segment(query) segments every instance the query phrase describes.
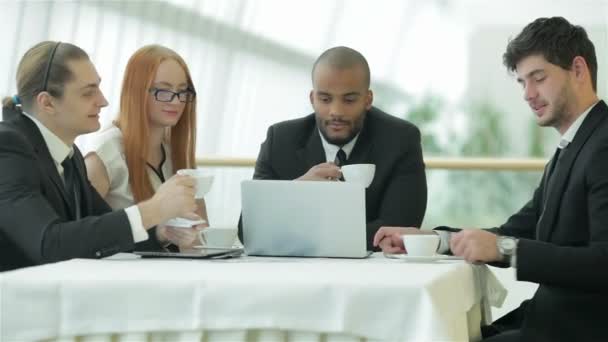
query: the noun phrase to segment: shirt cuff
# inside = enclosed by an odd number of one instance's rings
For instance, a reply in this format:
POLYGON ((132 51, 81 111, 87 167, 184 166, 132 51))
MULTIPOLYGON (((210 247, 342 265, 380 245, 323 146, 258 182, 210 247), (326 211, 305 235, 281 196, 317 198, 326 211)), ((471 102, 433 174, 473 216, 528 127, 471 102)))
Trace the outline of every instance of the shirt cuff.
POLYGON ((137 206, 134 205, 125 209, 131 228, 134 243, 136 243, 147 240, 149 236, 146 230, 143 225, 141 214, 137 206))
POLYGON ((517 265, 516 261, 517 255, 517 248, 519 241, 518 239, 516 243, 516 244, 510 259, 510 266, 514 268, 518 268, 516 267, 517 265))
POLYGON ((445 254, 449 252, 450 250, 450 240, 451 232, 440 230, 434 230, 434 232, 438 234, 440 238, 440 241, 439 246, 437 250, 437 253, 441 254, 445 254))

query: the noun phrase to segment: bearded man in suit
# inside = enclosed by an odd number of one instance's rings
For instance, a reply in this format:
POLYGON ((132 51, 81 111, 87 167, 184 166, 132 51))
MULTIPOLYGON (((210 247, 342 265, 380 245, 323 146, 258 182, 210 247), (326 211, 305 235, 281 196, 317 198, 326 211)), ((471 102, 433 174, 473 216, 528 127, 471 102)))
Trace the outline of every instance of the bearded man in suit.
MULTIPOLYGON (((267 136, 260 149, 255 168, 253 179, 289 180, 339 181, 341 177, 340 167, 347 164, 374 163, 377 168, 372 182, 365 192, 367 227, 367 248, 371 251, 373 236, 381 225, 420 225, 424 217, 427 199, 427 188, 424 163, 422 156, 420 131, 412 123, 388 114, 373 106, 373 93, 370 87, 370 68, 364 56, 354 49, 340 46, 329 49, 319 56, 312 69, 312 87, 309 97, 314 112, 304 117, 275 124, 268 129, 267 136)), ((241 240, 243 232, 239 229, 241 240)))

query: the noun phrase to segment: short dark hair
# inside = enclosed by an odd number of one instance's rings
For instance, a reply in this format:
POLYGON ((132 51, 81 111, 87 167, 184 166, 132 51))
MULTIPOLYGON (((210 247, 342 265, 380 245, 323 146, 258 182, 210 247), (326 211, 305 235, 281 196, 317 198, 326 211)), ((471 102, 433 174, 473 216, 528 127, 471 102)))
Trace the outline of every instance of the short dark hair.
POLYGON ((597 92, 597 59, 594 46, 588 37, 587 33, 583 27, 569 23, 564 17, 552 17, 550 18, 538 18, 524 28, 514 39, 510 40, 507 46, 506 51, 503 55, 503 63, 511 72, 515 71, 517 64, 523 59, 532 55, 541 55, 549 62, 566 70, 570 70, 574 57, 581 56, 586 62, 590 71, 593 89, 597 92))
POLYGON ((311 75, 314 83, 314 74, 316 69, 319 64, 326 64, 341 69, 346 69, 355 66, 360 66, 364 67, 366 87, 369 88, 370 84, 370 69, 367 61, 361 53, 351 48, 343 46, 339 46, 328 49, 318 57, 313 66, 311 75))

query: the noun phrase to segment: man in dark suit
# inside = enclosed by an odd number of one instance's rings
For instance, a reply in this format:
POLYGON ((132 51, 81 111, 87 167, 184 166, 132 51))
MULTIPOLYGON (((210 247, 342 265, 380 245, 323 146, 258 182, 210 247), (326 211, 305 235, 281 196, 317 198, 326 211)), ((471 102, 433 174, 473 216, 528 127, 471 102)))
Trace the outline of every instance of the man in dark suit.
MULTIPOLYGON (((505 266, 515 267, 518 280, 538 283, 539 287, 533 298, 525 302, 515 311, 496 321, 494 325, 484 330, 488 335, 498 333, 486 341, 608 341, 608 336, 604 316, 608 301, 608 164, 608 106, 596 96, 597 61, 593 44, 582 27, 572 25, 562 17, 538 19, 526 26, 518 36, 510 42, 504 55, 504 62, 508 69, 515 72, 524 92, 524 97, 533 111, 539 125, 556 128, 561 136, 556 153, 545 169, 542 179, 531 200, 502 226, 488 230, 474 229, 461 230, 447 227, 435 228, 442 239, 440 250, 462 256, 469 262, 501 263, 505 266)), ((415 229, 382 227, 374 241, 388 251, 404 250, 404 245, 397 240, 400 234, 417 234, 415 229)))
MULTIPOLYGON (((17 112, 7 121, 0 122, 0 271, 75 258, 97 258, 135 249, 135 243, 139 242, 138 248, 153 249, 161 247, 155 233, 149 238, 147 230, 171 218, 194 212, 196 206, 194 198, 194 181, 189 177, 176 177, 164 184, 151 199, 126 209, 112 212, 88 181, 82 155, 73 142, 78 135, 99 129, 99 110, 108 104, 99 88, 100 78, 85 52, 73 45, 65 43, 43 42, 28 50, 22 59, 17 73, 19 97, 14 97, 21 102, 23 112, 17 112)), ((14 99, 5 99, 4 106, 10 106, 14 99)))
POLYGON ((381 225, 410 225, 419 226, 422 222, 426 208, 427 192, 425 172, 421 149, 420 133, 416 126, 404 120, 391 116, 372 106, 373 94, 370 88, 370 71, 366 60, 358 51, 345 47, 335 47, 324 52, 315 62, 312 73, 313 89, 310 93, 310 100, 315 112, 303 118, 278 123, 270 127, 257 159, 254 175, 254 179, 335 181, 341 178, 340 166, 347 164, 369 163, 377 165, 372 184, 366 190, 366 208, 368 249, 372 249, 371 242, 374 235, 381 225))

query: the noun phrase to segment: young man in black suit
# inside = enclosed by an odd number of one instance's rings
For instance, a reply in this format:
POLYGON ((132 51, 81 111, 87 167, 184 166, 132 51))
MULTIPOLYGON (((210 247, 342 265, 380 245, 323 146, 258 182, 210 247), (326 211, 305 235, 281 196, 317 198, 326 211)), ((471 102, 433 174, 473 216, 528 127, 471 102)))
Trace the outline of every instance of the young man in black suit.
MULTIPOLYGON (((314 64, 312 72, 312 89, 309 96, 314 112, 302 118, 273 124, 268 130, 267 137, 260 150, 253 179, 337 181, 341 178, 340 166, 345 164, 371 163, 377 166, 372 184, 366 189, 367 248, 371 250, 373 236, 381 225, 401 225, 420 226, 425 213, 427 197, 425 169, 422 157, 420 132, 417 127, 406 121, 390 115, 372 106, 373 94, 370 88, 370 70, 366 59, 358 52, 347 47, 334 47, 324 52, 314 64)), ((239 228, 239 235, 242 240, 242 232, 239 228)))
MULTIPOLYGON (((486 333, 499 333, 486 341, 608 341, 608 332, 603 319, 608 302, 608 164, 608 106, 597 97, 597 60, 593 44, 582 27, 573 25, 561 17, 538 19, 526 26, 516 38, 509 42, 503 60, 508 69, 516 73, 518 82, 522 85, 524 96, 540 126, 555 128, 562 135, 555 154, 547 166, 541 181, 531 200, 499 228, 462 230, 440 226, 434 230, 443 238, 440 250, 462 256, 469 262, 501 263, 515 268, 518 280, 538 283, 539 287, 532 299, 526 301, 515 311, 498 320, 486 333)), ((399 235, 419 233, 415 229, 382 227, 373 241, 387 251, 404 250, 399 235)))
POLYGON ((10 108, 13 113, 9 119, 0 123, 0 271, 75 258, 100 258, 137 247, 143 249, 157 249, 166 239, 156 234, 152 227, 171 218, 184 215, 191 217, 196 207, 194 196, 194 181, 190 177, 177 176, 164 183, 152 198, 124 210, 113 212, 89 183, 82 155, 73 143, 76 136, 99 130, 99 111, 108 104, 99 87, 101 80, 86 53, 72 44, 47 41, 40 43, 28 50, 20 62, 17 73, 18 96, 4 100, 3 105, 10 108), (15 103, 21 104, 21 110, 15 103))

